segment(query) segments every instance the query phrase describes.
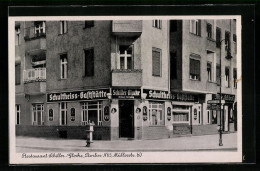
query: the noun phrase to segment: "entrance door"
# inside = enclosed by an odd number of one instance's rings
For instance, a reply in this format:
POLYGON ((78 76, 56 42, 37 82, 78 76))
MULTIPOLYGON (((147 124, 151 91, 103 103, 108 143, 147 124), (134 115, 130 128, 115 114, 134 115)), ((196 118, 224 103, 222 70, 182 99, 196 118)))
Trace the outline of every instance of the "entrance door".
POLYGON ((134 138, 134 101, 132 100, 119 100, 119 136, 122 137, 134 138))

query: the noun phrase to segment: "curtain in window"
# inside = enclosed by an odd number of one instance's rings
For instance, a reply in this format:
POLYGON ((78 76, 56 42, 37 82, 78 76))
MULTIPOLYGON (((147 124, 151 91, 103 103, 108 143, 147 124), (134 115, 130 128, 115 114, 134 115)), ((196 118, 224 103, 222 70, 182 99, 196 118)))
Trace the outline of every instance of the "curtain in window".
POLYGON ((160 76, 160 62, 161 64, 160 59, 160 52, 156 51, 153 51, 152 54, 152 70, 153 70, 152 72, 153 76, 160 76))
POLYGON ((199 60, 191 59, 190 60, 190 74, 197 75, 199 76, 200 74, 200 61, 199 60))

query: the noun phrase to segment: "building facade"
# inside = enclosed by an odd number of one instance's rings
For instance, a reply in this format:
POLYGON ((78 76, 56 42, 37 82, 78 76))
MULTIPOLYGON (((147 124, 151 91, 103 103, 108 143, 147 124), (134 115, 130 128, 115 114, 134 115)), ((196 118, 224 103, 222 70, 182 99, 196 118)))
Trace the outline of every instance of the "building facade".
POLYGON ((236 89, 230 82, 236 72, 236 41, 231 42, 231 35, 235 35, 235 25, 233 20, 217 20, 213 21, 199 20, 194 21, 160 20, 119 20, 107 21, 94 20, 89 21, 36 21, 16 22, 15 26, 16 42, 15 48, 16 110, 16 135, 41 136, 86 139, 85 130, 88 123, 94 123, 94 140, 112 140, 125 138, 136 139, 149 139, 168 138, 184 134, 198 134, 217 133, 216 127, 219 123, 217 105, 208 105, 207 100, 218 100, 217 70, 220 48, 216 46, 217 39, 215 30, 222 28, 221 36, 229 33, 230 42, 222 42, 222 72, 230 73, 226 77, 227 82, 222 82, 223 92, 226 98, 223 110, 224 116, 229 120, 223 129, 227 131, 234 131, 234 103, 236 99, 236 89), (232 59, 225 58, 225 53, 229 52, 231 48, 232 59), (212 33, 209 32, 210 24, 212 33))

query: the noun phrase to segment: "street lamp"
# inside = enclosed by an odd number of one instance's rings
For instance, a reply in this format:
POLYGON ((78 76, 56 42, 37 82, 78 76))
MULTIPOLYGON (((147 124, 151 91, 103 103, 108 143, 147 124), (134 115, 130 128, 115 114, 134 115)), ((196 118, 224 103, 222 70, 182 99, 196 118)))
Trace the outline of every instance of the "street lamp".
MULTIPOLYGON (((222 126, 223 128, 222 121, 222 93, 221 89, 222 85, 222 69, 221 50, 222 46, 221 46, 223 41, 227 39, 226 38, 224 39, 219 42, 220 48, 220 94, 219 99, 220 115, 220 119, 219 134, 219 146, 223 146, 222 137, 222 126)), ((232 58, 230 51, 229 44, 226 46, 228 46, 227 49, 227 57, 225 58, 230 59, 232 58)), ((229 41, 228 43, 230 43, 229 41)))

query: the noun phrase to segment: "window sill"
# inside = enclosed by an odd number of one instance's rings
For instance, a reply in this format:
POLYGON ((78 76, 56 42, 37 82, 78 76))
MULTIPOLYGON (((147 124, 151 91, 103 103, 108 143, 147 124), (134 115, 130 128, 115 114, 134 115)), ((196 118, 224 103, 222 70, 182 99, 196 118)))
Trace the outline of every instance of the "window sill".
POLYGON ((217 82, 208 80, 207 82, 210 83, 217 84, 217 82))
POLYGON ((151 75, 154 77, 163 77, 160 75, 151 75))
POLYGON ((215 43, 217 41, 212 38, 208 37, 207 37, 207 40, 211 41, 215 43))
POLYGON ((188 78, 192 81, 201 81, 198 79, 194 79, 188 78))
POLYGON ((190 34, 198 37, 200 37, 202 36, 191 32, 189 32, 190 34))
POLYGON ((165 125, 149 125, 149 127, 165 127, 165 125))
POLYGON ((65 35, 69 32, 65 32, 67 33, 61 33, 63 34, 59 33, 58 36, 65 35))
POLYGON ((113 69, 112 72, 115 73, 142 73, 142 69, 113 69))

